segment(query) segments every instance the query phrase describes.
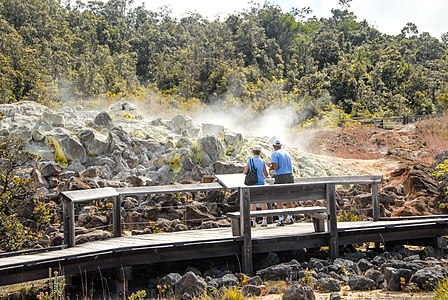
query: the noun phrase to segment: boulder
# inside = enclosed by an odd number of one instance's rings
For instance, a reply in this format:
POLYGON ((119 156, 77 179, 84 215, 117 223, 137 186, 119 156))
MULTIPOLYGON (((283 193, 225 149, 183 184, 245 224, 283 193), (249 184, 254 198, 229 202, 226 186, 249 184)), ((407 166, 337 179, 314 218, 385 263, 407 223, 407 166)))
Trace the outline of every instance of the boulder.
POLYGON ((113 233, 103 230, 96 230, 94 231, 88 232, 78 235, 76 235, 75 242, 77 244, 81 244, 83 243, 96 241, 109 239, 113 237, 113 233))
POLYGON ((444 268, 439 265, 434 265, 436 266, 426 267, 415 272, 412 277, 412 281, 418 285, 421 290, 427 290, 431 291, 437 288, 438 283, 444 279, 448 274, 444 268))
POLYGON ((107 137, 100 134, 95 133, 92 129, 84 129, 78 134, 80 141, 86 150, 87 154, 90 156, 99 156, 107 153, 109 148, 109 142, 107 139, 107 137))
POLYGON ((384 275, 379 271, 374 269, 370 269, 365 272, 365 276, 368 278, 373 279, 371 280, 375 281, 377 289, 378 288, 380 288, 380 286, 384 281, 384 275))
POLYGON ((183 170, 188 171, 192 171, 193 169, 196 165, 193 158, 187 155, 182 155, 180 158, 180 162, 183 170))
POLYGON ((358 207, 365 208, 372 204, 372 198, 371 194, 364 193, 364 194, 357 195, 355 196, 353 201, 355 202, 358 207))
POLYGON ((64 127, 65 125, 65 119, 62 115, 47 111, 44 111, 42 114, 41 121, 45 123, 50 125, 54 127, 64 127))
POLYGON ((32 135, 32 131, 29 124, 23 124, 19 125, 14 125, 8 128, 11 135, 19 139, 22 143, 27 144, 33 139, 32 135))
POLYGON ((172 221, 164 218, 158 218, 156 222, 156 226, 162 231, 169 231, 172 226, 172 221))
POLYGON ((264 280, 286 280, 295 281, 299 278, 300 264, 296 261, 292 261, 294 262, 280 264, 265 268, 257 271, 256 275, 260 276, 264 280))
POLYGON ((257 276, 250 277, 247 281, 248 284, 252 285, 259 286, 263 284, 263 282, 260 276, 256 275, 257 276))
POLYGON ((412 273, 414 273, 423 267, 419 264, 414 262, 408 262, 397 260, 392 260, 388 262, 381 265, 380 270, 381 271, 384 273, 384 269, 387 267, 391 267, 397 269, 407 269, 412 271, 412 273))
POLYGON ((238 278, 233 274, 225 274, 220 280, 220 286, 223 287, 233 287, 238 286, 239 282, 238 278))
POLYGON ((176 297, 180 299, 185 293, 187 293, 192 296, 199 296, 205 290, 206 286, 206 282, 200 278, 195 274, 193 272, 189 271, 178 280, 175 289, 175 293, 176 297))
POLYGON ((263 285, 256 285, 248 284, 243 286, 242 292, 244 296, 248 297, 261 296, 266 289, 267 288, 263 285))
POLYGON ((244 163, 236 162, 232 162, 218 161, 213 164, 213 169, 214 167, 215 174, 228 174, 243 173, 246 164, 244 163))
POLYGON ((337 280, 333 278, 321 278, 320 280, 319 278, 315 286, 318 290, 324 292, 324 293, 333 292, 339 292, 341 289, 340 282, 337 280))
POLYGON ((365 291, 374 289, 376 286, 376 282, 371 279, 364 276, 360 276, 356 275, 349 278, 348 283, 349 287, 350 285, 350 289, 354 291, 354 290, 365 291))
POLYGON ((404 284, 409 283, 410 280, 412 275, 412 271, 408 269, 397 269, 390 267, 386 267, 384 270, 384 276, 386 284, 386 289, 393 291, 401 291, 404 284))
MULTIPOLYGON (((43 175, 38 169, 33 169, 31 176, 32 176, 35 188, 39 188, 43 187, 47 189, 50 187, 48 182, 43 175)), ((52 176, 54 175, 49 175, 52 176)))
POLYGON ((132 119, 141 118, 141 117, 138 113, 137 107, 133 104, 130 103, 126 101, 122 102, 119 102, 112 105, 109 109, 110 115, 115 117, 119 117, 127 119, 132 119))
POLYGON ((96 117, 95 116, 94 123, 99 126, 107 129, 111 129, 114 125, 112 119, 109 114, 105 111, 101 111, 96 117))
POLYGON ((179 273, 169 273, 163 277, 158 281, 158 285, 162 287, 164 287, 165 290, 172 291, 175 287, 176 285, 182 277, 179 273))
POLYGON ((362 258, 364 259, 359 260, 357 264, 361 272, 365 272, 370 269, 374 267, 374 265, 368 261, 369 260, 362 258))
POLYGON ((344 269, 347 270, 345 271, 351 273, 355 274, 359 274, 361 273, 359 268, 357 264, 354 262, 350 260, 339 258, 338 258, 333 261, 333 265, 338 271, 339 272, 344 269))
POLYGON ((55 161, 58 162, 71 161, 75 161, 83 163, 87 161, 87 154, 85 149, 82 144, 75 135, 68 131, 62 128, 56 128, 46 135, 45 141, 55 152, 55 161))
POLYGON ((181 132, 184 130, 186 130, 192 127, 192 118, 186 115, 181 114, 174 116, 170 121, 169 125, 175 132, 181 132))
POLYGON ((41 162, 41 171, 42 175, 44 178, 48 178, 51 176, 56 176, 62 173, 63 170, 61 166, 58 164, 54 162, 50 161, 51 162, 41 162))
POLYGON ((220 140, 214 136, 207 136, 197 141, 196 158, 199 163, 203 166, 206 166, 216 161, 221 160, 225 157, 225 150, 220 140))
POLYGON ((40 142, 44 140, 45 136, 43 133, 38 130, 33 130, 32 133, 32 137, 33 141, 38 142, 40 142))
POLYGON ((175 148, 179 148, 192 149, 193 147, 193 142, 189 139, 185 137, 180 137, 182 138, 179 138, 175 145, 177 147, 175 148))
POLYGON ((185 222, 190 225, 200 225, 203 221, 210 220, 214 220, 215 218, 210 212, 207 206, 201 203, 197 202, 193 202, 192 205, 186 206, 185 209, 185 222))
POLYGON ((219 224, 216 222, 212 220, 208 220, 210 221, 206 221, 202 222, 200 226, 199 225, 199 229, 204 229, 219 228, 219 224))
POLYGON ((211 124, 207 123, 203 123, 202 126, 202 134, 203 136, 207 136, 212 135, 218 138, 222 138, 224 134, 224 126, 220 125, 211 124))
POLYGON ((302 285, 297 283, 288 287, 285 291, 282 297, 282 300, 314 300, 315 298, 314 292, 311 287, 302 285))
POLYGON ((317 269, 315 270, 320 270, 324 268, 324 267, 329 265, 330 263, 328 261, 316 258, 310 258, 310 259, 309 263, 308 268, 317 269))
POLYGON ((409 171, 403 183, 404 189, 404 194, 415 194, 421 191, 425 191, 431 194, 438 194, 438 186, 437 182, 433 179, 431 175, 431 171, 420 165, 414 165, 409 171))

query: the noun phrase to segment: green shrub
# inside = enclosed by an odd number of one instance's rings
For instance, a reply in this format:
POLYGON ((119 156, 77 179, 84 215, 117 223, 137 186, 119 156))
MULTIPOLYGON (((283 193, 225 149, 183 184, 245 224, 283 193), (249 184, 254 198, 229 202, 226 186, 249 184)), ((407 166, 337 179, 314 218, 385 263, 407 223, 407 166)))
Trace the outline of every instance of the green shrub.
POLYGON ((11 137, 1 137, 0 140, 0 250, 7 251, 14 251, 26 248, 35 240, 35 235, 31 229, 25 225, 30 222, 23 216, 28 207, 34 207, 33 198, 35 191, 29 172, 25 172, 23 168, 29 168, 33 157, 31 154, 23 150, 23 146, 20 141, 11 137))
POLYGON ((243 296, 242 292, 235 287, 229 287, 231 288, 226 288, 223 290, 223 294, 221 298, 223 300, 244 300, 244 296, 243 296))
POLYGON ((434 300, 448 300, 448 277, 439 282, 437 287, 434 292, 434 300))

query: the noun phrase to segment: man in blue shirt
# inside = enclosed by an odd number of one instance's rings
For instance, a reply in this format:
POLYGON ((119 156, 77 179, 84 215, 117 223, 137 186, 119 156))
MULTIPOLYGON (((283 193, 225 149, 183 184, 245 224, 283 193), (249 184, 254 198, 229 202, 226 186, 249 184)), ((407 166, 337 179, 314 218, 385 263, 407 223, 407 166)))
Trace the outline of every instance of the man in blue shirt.
MULTIPOLYGON (((271 156, 271 163, 268 165, 270 169, 274 170, 275 175, 275 179, 274 184, 294 183, 293 168, 290 154, 286 151, 282 149, 282 144, 279 139, 274 139, 273 144, 274 151, 271 156)), ((277 224, 279 226, 284 226, 285 222, 284 221, 283 215, 281 215, 277 224)), ((287 216, 286 224, 293 224, 294 222, 292 215, 287 216)), ((280 202, 276 203, 278 209, 283 208, 283 204, 280 202)), ((293 207, 292 202, 287 202, 286 205, 289 209, 293 207)))

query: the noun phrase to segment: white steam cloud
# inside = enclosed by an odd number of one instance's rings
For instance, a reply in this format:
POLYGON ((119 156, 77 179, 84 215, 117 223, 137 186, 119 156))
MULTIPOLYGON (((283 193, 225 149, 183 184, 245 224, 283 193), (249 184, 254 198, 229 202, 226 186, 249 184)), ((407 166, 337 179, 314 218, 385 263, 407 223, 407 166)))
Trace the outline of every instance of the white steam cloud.
POLYGON ((230 108, 221 103, 208 106, 206 109, 192 112, 190 114, 194 122, 198 124, 207 123, 221 125, 231 131, 241 133, 246 137, 258 137, 264 139, 265 143, 269 143, 275 138, 280 139, 284 145, 296 147, 302 149, 306 147, 309 139, 309 134, 302 130, 297 129, 296 125, 299 114, 293 106, 278 108, 274 105, 269 107, 259 114, 256 114, 247 108, 240 105, 235 105, 230 108))

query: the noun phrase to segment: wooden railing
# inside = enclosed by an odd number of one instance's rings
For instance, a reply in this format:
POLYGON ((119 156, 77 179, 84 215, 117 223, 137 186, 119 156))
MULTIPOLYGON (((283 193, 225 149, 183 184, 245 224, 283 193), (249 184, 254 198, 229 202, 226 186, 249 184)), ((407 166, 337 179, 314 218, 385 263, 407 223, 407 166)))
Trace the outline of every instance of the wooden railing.
MULTIPOLYGON (((296 178, 295 183, 278 185, 248 186, 238 187, 240 199, 240 220, 243 243, 242 255, 243 259, 243 270, 250 274, 253 268, 252 257, 252 245, 250 219, 250 204, 257 203, 271 203, 281 201, 326 200, 328 219, 328 231, 330 235, 329 245, 330 249, 330 256, 334 258, 339 256, 338 249, 339 245, 338 239, 335 185, 358 184, 370 184, 372 189, 372 214, 375 221, 379 220, 378 185, 381 181, 383 175, 366 175, 364 176, 321 177, 305 178, 296 178)), ((118 188, 103 188, 88 190, 62 192, 63 206, 64 236, 64 242, 67 247, 73 247, 75 243, 75 222, 74 203, 78 203, 100 199, 111 199, 113 203, 113 231, 114 237, 120 237, 122 232, 121 211, 121 202, 123 197, 131 196, 183 192, 193 192, 223 190, 223 186, 218 183, 198 184, 118 188)))
POLYGON ((122 233, 121 212, 121 204, 123 197, 128 196, 146 195, 167 193, 186 192, 196 192, 203 191, 222 190, 223 188, 219 183, 205 183, 203 184, 173 185, 165 186, 153 186, 122 188, 103 188, 87 190, 67 191, 61 193, 63 201, 64 238, 64 243, 69 247, 73 247, 75 244, 75 213, 74 204, 79 203, 102 199, 110 199, 113 204, 113 233, 114 237, 120 237, 122 233))
POLYGON ((369 175, 365 176, 322 177, 296 178, 294 183, 289 184, 267 185, 244 187, 239 187, 240 203, 240 216, 241 232, 243 237, 244 243, 242 254, 243 262, 243 270, 247 271, 251 273, 253 269, 252 254, 252 245, 250 215, 250 204, 261 203, 267 203, 291 201, 322 200, 326 200, 328 219, 328 231, 330 235, 329 245, 330 249, 330 257, 335 258, 339 256, 339 248, 337 222, 336 203, 336 196, 335 189, 336 185, 355 184, 369 184, 372 188, 372 213, 374 221, 380 220, 379 219, 378 185, 381 181, 383 175, 369 175))
POLYGON ((385 129, 391 129, 397 126, 409 124, 428 119, 437 118, 445 116, 444 114, 432 114, 428 115, 413 115, 394 117, 375 118, 371 118, 367 119, 363 118, 348 120, 342 120, 340 124, 341 127, 345 127, 349 124, 359 124, 362 126, 372 126, 385 129))

